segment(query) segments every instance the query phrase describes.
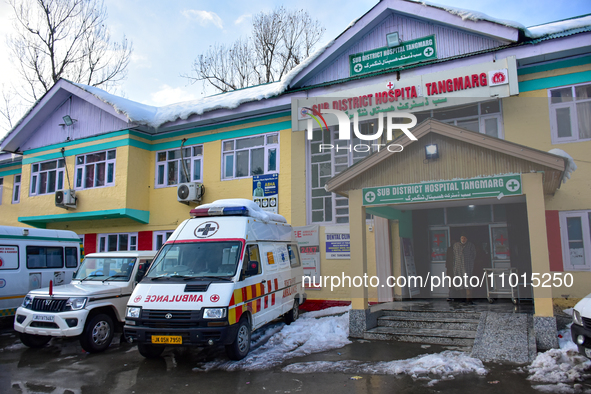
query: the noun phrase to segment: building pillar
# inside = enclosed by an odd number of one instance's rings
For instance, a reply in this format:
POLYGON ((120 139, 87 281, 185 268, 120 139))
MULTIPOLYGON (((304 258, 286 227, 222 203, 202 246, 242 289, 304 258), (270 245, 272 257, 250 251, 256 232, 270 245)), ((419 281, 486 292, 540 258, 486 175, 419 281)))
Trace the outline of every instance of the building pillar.
MULTIPOLYGON (((540 278, 546 273, 550 274, 550 267, 545 214, 545 205, 543 187, 543 173, 528 173, 522 175, 522 187, 526 200, 531 257, 531 263, 532 273, 538 273, 540 278)), ((534 328, 538 350, 545 350, 558 347, 556 321, 553 310, 552 288, 534 287, 533 292, 535 312, 534 317, 534 328)))
MULTIPOLYGON (((362 203, 362 190, 349 190, 349 212, 351 265, 350 270, 351 278, 362 277, 367 274, 366 215, 366 210, 362 203)), ((351 291, 352 310, 350 312, 350 319, 349 334, 351 337, 362 338, 365 330, 369 328, 367 322, 370 315, 368 307, 368 288, 363 285, 359 287, 352 286, 351 291)))

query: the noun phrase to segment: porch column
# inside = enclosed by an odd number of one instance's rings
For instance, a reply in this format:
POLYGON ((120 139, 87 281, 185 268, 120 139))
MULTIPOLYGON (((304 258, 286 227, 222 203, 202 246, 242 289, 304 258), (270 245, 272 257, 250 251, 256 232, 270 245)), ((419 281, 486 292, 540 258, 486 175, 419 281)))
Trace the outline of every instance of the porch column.
MULTIPOLYGON (((349 271, 352 279, 357 276, 362 278, 367 273, 366 234, 366 210, 362 203, 362 190, 349 190, 349 212, 351 265, 349 271)), ((350 319, 349 336, 359 338, 363 337, 363 333, 368 327, 367 321, 369 316, 368 301, 368 289, 364 286, 358 287, 352 286, 351 291, 352 310, 350 312, 350 319)))
MULTIPOLYGON (((522 175, 522 187, 526 200, 531 257, 531 263, 532 273, 539 273, 541 278, 546 273, 550 273, 545 214, 545 205, 543 187, 543 173, 528 173, 522 175)), ((534 318, 534 328, 538 349, 543 350, 558 347, 556 321, 553 312, 552 288, 533 287, 535 313, 534 318)))

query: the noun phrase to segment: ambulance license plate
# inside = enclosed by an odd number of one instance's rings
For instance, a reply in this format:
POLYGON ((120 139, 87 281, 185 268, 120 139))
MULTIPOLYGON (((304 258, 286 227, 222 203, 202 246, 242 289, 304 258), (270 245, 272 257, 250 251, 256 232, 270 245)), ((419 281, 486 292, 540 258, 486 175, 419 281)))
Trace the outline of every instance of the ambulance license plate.
POLYGON ((50 322, 54 322, 54 315, 42 315, 34 314, 33 317, 33 321, 50 322))
POLYGON ((591 349, 589 348, 585 348, 585 355, 589 358, 591 358, 591 349))
POLYGON ((182 336, 155 336, 153 335, 151 340, 153 344, 182 344, 182 336))

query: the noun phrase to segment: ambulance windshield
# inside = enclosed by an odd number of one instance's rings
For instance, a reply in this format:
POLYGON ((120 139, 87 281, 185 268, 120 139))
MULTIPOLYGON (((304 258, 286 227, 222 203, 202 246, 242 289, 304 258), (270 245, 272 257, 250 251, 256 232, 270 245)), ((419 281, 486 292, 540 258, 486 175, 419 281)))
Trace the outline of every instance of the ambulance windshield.
POLYGON ((222 242, 202 242, 171 244, 166 244, 161 250, 146 276, 147 278, 168 277, 196 278, 203 277, 211 278, 214 277, 227 278, 235 275, 241 251, 241 243, 236 241, 224 241, 222 242))

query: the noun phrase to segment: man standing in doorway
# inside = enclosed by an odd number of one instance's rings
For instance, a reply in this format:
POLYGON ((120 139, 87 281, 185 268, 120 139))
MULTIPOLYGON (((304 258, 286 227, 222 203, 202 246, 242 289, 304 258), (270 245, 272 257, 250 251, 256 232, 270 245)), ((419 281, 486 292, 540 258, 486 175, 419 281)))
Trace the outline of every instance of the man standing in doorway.
POLYGON ((462 286, 457 289, 465 289, 466 299, 467 303, 471 303, 471 292, 468 283, 464 283, 464 275, 468 275, 468 279, 472 275, 476 253, 475 245, 469 242, 466 234, 462 234, 460 238, 460 242, 456 242, 453 246, 454 261, 453 272, 454 276, 458 276, 462 277, 462 286))

